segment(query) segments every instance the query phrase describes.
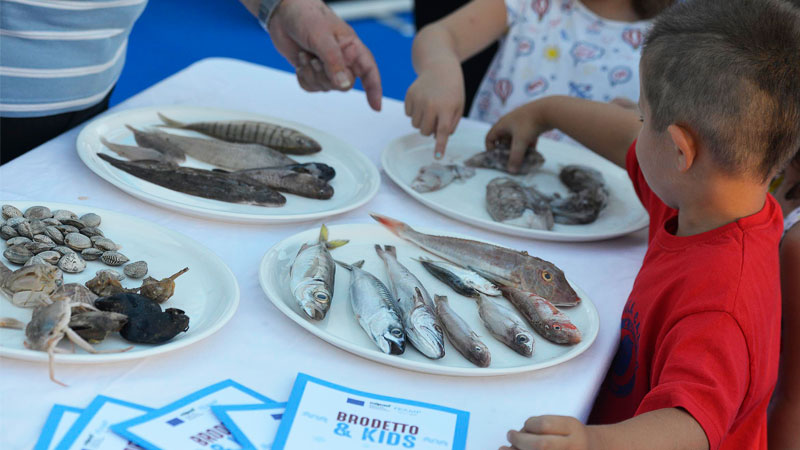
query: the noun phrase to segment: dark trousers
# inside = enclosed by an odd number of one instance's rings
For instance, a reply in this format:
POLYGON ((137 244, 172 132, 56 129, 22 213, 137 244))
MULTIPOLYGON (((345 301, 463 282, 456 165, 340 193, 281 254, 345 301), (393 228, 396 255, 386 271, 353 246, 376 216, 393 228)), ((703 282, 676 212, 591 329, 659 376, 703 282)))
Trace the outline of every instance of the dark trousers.
POLYGON ((4 164, 49 140, 75 127, 108 109, 112 90, 102 101, 88 108, 82 110, 41 117, 20 118, 0 117, 0 164, 4 164))
MULTIPOLYGON (((466 98, 464 116, 468 115, 472 102, 482 80, 498 48, 498 44, 494 43, 489 47, 463 63, 462 68, 464 75, 466 98)), ((470 0, 414 0, 415 25, 418 30, 427 24, 440 19, 466 4, 470 0)))

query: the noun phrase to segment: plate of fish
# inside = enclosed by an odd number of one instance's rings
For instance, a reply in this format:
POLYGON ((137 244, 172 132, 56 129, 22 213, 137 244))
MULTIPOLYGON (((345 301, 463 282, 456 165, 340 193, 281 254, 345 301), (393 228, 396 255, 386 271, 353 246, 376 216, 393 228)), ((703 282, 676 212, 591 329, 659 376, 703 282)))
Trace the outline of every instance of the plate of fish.
POLYGON ((521 252, 484 242, 433 230, 416 230, 407 224, 385 216, 372 214, 378 224, 351 224, 304 231, 279 242, 264 255, 259 270, 259 281, 267 297, 279 311, 308 331, 331 344, 370 360, 405 369, 436 374, 463 376, 495 376, 535 370, 566 362, 592 346, 599 329, 599 316, 589 297, 552 263, 521 252))
POLYGON ((607 239, 627 234, 646 227, 650 219, 635 194, 626 171, 586 149, 540 138, 535 149, 529 149, 518 175, 511 175, 505 170, 510 150, 500 147, 487 152, 484 146, 485 129, 460 129, 449 139, 446 155, 442 161, 433 160, 433 140, 417 134, 404 136, 393 141, 383 151, 381 161, 384 171, 404 191, 423 204, 452 218, 490 230, 518 236, 557 241, 587 241, 607 239))
POLYGON ((35 361, 50 361, 51 377, 54 363, 94 364, 149 357, 182 348, 210 336, 230 320, 239 305, 239 288, 233 273, 215 254, 192 239, 147 221, 116 212, 78 205, 16 201, 3 203, 0 234, 5 241, 0 270, 0 356, 35 361), (71 352, 67 342, 74 344, 71 352))
POLYGON ((208 108, 172 105, 127 110, 104 116, 88 124, 77 137, 77 151, 84 163, 99 176, 127 193, 154 204, 199 217, 243 222, 270 223, 303 221, 336 215, 359 207, 367 202, 377 193, 380 179, 377 169, 358 149, 334 136, 301 124, 247 112, 208 108))

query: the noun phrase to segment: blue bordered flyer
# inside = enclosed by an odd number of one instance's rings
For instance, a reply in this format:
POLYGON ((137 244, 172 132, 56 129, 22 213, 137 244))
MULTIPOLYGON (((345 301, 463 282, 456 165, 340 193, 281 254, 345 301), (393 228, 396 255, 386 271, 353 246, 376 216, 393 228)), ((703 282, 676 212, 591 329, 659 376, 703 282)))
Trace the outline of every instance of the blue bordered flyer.
POLYGON ((162 408, 154 410, 139 417, 112 426, 113 431, 123 437, 148 450, 173 449, 191 450, 200 449, 206 450, 219 448, 232 450, 241 448, 229 431, 212 412, 211 405, 229 405, 263 403, 275 403, 271 399, 232 380, 225 380, 195 392, 162 408))
POLYGON ((329 450, 374 449, 389 449, 394 448, 428 450, 465 449, 469 417, 468 412, 437 405, 367 393, 351 389, 300 373, 296 380, 273 445, 272 450, 305 450, 319 448, 329 450))
POLYGON ((55 404, 51 411, 46 421, 41 434, 34 447, 34 450, 51 450, 64 436, 78 418, 84 409, 59 404, 55 404))
POLYGON ((286 403, 264 403, 260 404, 240 405, 215 405, 211 407, 212 411, 223 424, 231 433, 239 445, 245 450, 268 450, 272 448, 273 441, 282 418, 286 403))
POLYGON ((128 441, 113 433, 109 428, 112 424, 133 418, 152 410, 148 407, 100 395, 95 398, 80 415, 61 440, 55 447, 56 450, 125 450, 133 448, 128 441))

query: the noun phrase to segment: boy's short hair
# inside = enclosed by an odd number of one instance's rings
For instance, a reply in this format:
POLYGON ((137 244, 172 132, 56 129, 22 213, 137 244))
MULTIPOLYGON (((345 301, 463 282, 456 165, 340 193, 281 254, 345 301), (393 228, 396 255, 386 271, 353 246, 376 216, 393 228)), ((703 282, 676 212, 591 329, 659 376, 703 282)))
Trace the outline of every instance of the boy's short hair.
POLYGON ((643 19, 651 19, 673 4, 674 3, 680 0, 633 0, 632 6, 638 16, 643 19))
POLYGON ((701 140, 711 151, 720 168, 730 173, 753 175, 765 182, 794 155, 800 145, 800 10, 783 0, 689 0, 670 7, 657 18, 645 41, 641 66, 642 88, 651 110, 654 130, 662 132, 671 124, 683 124, 697 132, 701 140))

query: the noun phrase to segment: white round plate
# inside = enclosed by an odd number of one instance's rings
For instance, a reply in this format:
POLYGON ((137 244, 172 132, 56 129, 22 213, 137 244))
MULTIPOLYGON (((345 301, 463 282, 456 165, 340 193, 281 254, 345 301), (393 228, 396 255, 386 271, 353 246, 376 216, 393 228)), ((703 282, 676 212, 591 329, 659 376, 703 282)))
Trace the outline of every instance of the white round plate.
MULTIPOLYGON (((6 201, 1 204, 11 204, 23 211, 33 205, 48 206, 51 210, 66 209, 80 215, 93 212, 102 217, 100 228, 107 236, 122 247, 120 251, 133 261, 145 260, 148 265, 148 275, 158 279, 167 277, 187 266, 190 270, 177 278, 174 296, 162 304, 162 308, 179 308, 190 317, 189 330, 160 345, 134 344, 132 349, 122 353, 90 354, 78 348, 75 353, 55 354, 56 362, 83 364, 95 364, 144 358, 176 350, 199 341, 213 334, 230 320, 237 308, 239 300, 239 287, 233 274, 220 258, 197 242, 181 234, 132 216, 88 206, 43 202, 6 201)), ((24 347, 24 331, 0 328, 0 356, 33 361, 48 361, 48 356, 45 352, 29 350, 24 347)), ((112 269, 122 273, 122 267, 110 267, 98 261, 89 261, 85 270, 78 274, 64 274, 64 283, 83 283, 94 277, 97 270, 112 269)), ((30 319, 33 310, 14 306, 6 296, 0 296, 0 317, 12 317, 27 323, 30 319)), ((118 349, 130 346, 117 332, 94 347, 100 350, 118 349)), ((142 281, 126 278, 120 283, 127 288, 140 286, 142 281)), ((0 255, 0 260, 12 270, 19 269, 0 255)), ((70 346, 65 337, 59 347, 69 350, 70 346)))
MULTIPOLYGON (((489 230, 517 236, 556 241, 589 241, 607 239, 631 233, 648 226, 648 215, 638 200, 626 171, 586 149, 540 138, 536 147, 545 158, 545 165, 530 175, 514 177, 521 182, 534 185, 544 193, 558 192, 565 196, 568 192, 558 178, 558 173, 563 166, 570 164, 581 164, 590 166, 602 172, 610 193, 608 205, 593 223, 584 225, 555 224, 552 230, 536 230, 494 221, 487 212, 485 203, 486 187, 492 179, 509 175, 504 172, 488 169, 476 169, 476 175, 462 183, 455 181, 441 190, 427 193, 419 193, 411 188, 411 183, 421 167, 434 162, 433 156, 434 140, 417 134, 412 134, 394 140, 383 151, 381 161, 384 171, 399 187, 421 203, 439 212, 463 222, 489 230)), ((449 139, 445 157, 442 162, 448 164, 461 163, 475 154, 485 150, 484 144, 485 130, 472 128, 461 128, 449 139)))
MULTIPOLYGON (((350 274, 347 270, 337 267, 335 279, 335 290, 331 307, 324 320, 318 322, 307 319, 294 301, 289 286, 289 269, 299 248, 306 242, 315 242, 319 234, 319 229, 311 229, 292 236, 276 244, 263 257, 259 271, 259 281, 268 298, 284 314, 302 327, 329 343, 362 357, 399 368, 435 374, 463 376, 486 376, 503 375, 536 370, 562 363, 579 355, 591 346, 598 333, 599 319, 596 309, 584 291, 571 283, 582 300, 579 306, 561 309, 583 333, 583 341, 575 346, 564 346, 551 343, 534 332, 535 348, 533 358, 521 356, 491 336, 480 321, 476 302, 457 293, 431 275, 414 259, 423 255, 437 259, 414 245, 400 239, 380 225, 360 224, 330 226, 329 239, 350 239, 349 243, 332 251, 333 257, 346 263, 365 259, 364 268, 389 286, 383 263, 374 250, 375 244, 396 246, 400 262, 419 278, 430 294, 446 295, 450 300, 451 305, 481 338, 491 351, 491 365, 487 368, 479 368, 468 361, 447 341, 444 358, 438 360, 428 359, 407 343, 404 355, 385 355, 368 337, 355 319, 349 299, 350 274)), ((447 235, 450 233, 422 230, 430 233, 447 235)))
MULTIPOLYGON (((362 206, 376 194, 379 186, 380 176, 374 164, 355 147, 331 135, 310 127, 281 119, 242 111, 170 105, 127 110, 101 117, 88 124, 80 133, 77 139, 77 153, 88 168, 113 185, 138 198, 156 205, 199 217, 251 223, 282 223, 312 220, 343 213, 362 206), (131 132, 126 128, 126 124, 142 129, 162 123, 157 116, 157 111, 179 121, 192 122, 196 121, 251 120, 264 121, 294 128, 316 139, 324 150, 311 155, 287 155, 300 162, 321 162, 332 166, 336 171, 336 177, 330 182, 335 192, 331 199, 319 200, 286 194, 287 202, 281 207, 267 207, 231 203, 194 196, 171 190, 143 180, 113 167, 98 157, 97 153, 102 152, 120 158, 100 143, 101 136, 112 142, 130 145, 136 145, 131 132)), ((181 165, 210 169, 212 165, 187 157, 187 161, 181 165)), ((208 138, 198 133, 170 129, 169 132, 208 138)))

